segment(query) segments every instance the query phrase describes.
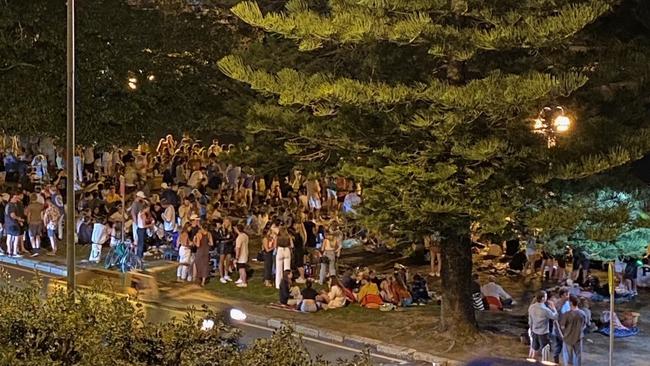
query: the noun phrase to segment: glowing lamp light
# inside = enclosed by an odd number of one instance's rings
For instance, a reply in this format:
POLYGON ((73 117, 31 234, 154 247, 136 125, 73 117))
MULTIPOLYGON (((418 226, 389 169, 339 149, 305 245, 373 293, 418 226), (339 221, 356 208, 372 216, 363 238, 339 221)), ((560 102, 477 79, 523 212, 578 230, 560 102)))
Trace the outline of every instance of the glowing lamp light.
POLYGON ((231 309, 229 314, 231 319, 235 321, 239 321, 242 322, 246 320, 247 319, 247 315, 241 310, 237 309, 231 309))
POLYGON ((149 75, 147 79, 150 81, 154 81, 155 80, 155 76, 152 74, 153 75, 149 75))
POLYGON ((136 90, 137 88, 137 84, 133 82, 129 82, 128 85, 129 88, 133 90, 136 90))
POLYGON ((565 132, 569 130, 571 124, 571 120, 567 116, 561 115, 555 118, 553 123, 555 128, 557 132, 565 132))
POLYGON ((137 78, 133 77, 131 77, 128 79, 129 83, 135 83, 133 84, 137 83, 137 78))
POLYGON ((215 324, 213 320, 211 319, 204 319, 201 326, 201 330, 203 331, 207 331, 212 330, 215 324))

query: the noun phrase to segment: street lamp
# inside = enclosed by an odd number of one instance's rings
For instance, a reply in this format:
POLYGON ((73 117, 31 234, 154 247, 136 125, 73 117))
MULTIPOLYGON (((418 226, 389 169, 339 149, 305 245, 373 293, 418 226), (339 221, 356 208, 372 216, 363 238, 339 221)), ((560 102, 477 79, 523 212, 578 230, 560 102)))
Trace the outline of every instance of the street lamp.
POLYGON ((75 284, 75 245, 74 241, 75 213, 75 206, 74 161, 75 139, 75 0, 67 0, 67 44, 66 48, 67 54, 67 116, 66 139, 66 160, 65 164, 66 178, 65 226, 66 253, 67 275, 67 288, 69 296, 74 296, 75 284))
POLYGON ((557 142, 557 136, 568 131, 572 125, 572 121, 565 113, 564 109, 560 106, 553 107, 555 108, 548 107, 544 107, 533 121, 533 132, 541 134, 545 136, 547 140, 548 148, 551 148, 555 146, 557 142))

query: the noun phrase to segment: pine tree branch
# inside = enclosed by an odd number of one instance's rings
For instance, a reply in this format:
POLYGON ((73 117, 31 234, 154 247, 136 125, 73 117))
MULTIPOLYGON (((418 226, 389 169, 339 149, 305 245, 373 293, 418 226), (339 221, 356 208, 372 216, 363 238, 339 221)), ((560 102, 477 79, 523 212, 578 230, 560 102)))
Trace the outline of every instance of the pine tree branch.
POLYGON ((280 105, 300 105, 312 107, 322 105, 334 107, 342 105, 375 105, 384 108, 420 101, 451 108, 466 109, 481 111, 507 111, 509 106, 526 104, 542 99, 569 95, 587 82, 587 78, 580 74, 570 73, 555 76, 534 72, 524 75, 518 75, 494 73, 486 78, 472 81, 462 86, 454 86, 442 81, 432 80, 429 85, 421 84, 414 86, 394 85, 378 82, 363 82, 347 78, 335 78, 322 74, 316 74, 309 76, 292 69, 284 69, 275 74, 251 68, 240 57, 228 56, 218 62, 219 69, 227 76, 248 84, 255 90, 278 95, 280 105))

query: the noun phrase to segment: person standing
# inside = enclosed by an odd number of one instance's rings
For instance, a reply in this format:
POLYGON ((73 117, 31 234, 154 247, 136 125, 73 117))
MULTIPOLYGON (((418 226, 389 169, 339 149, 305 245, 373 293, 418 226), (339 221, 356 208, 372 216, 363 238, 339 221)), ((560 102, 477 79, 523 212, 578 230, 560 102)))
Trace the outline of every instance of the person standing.
POLYGON ((425 236, 424 243, 425 249, 428 249, 430 253, 430 265, 431 271, 428 276, 435 277, 440 277, 441 269, 441 249, 440 251, 441 238, 440 233, 436 231, 433 234, 425 236))
POLYGON ((106 220, 102 217, 98 217, 95 221, 93 225, 93 229, 91 238, 92 248, 89 258, 89 262, 99 263, 101 258, 101 254, 102 246, 109 240, 110 234, 108 226, 106 224, 106 220))
POLYGON ((162 199, 161 203, 164 210, 161 216, 163 223, 163 228, 166 235, 173 235, 174 232, 176 232, 176 224, 177 222, 176 217, 176 213, 173 205, 169 203, 166 199, 162 199))
POLYGON ((195 280, 200 280, 200 286, 205 286, 206 281, 209 276, 210 268, 210 253, 209 255, 210 248, 213 244, 213 239, 209 231, 206 229, 204 225, 200 225, 198 232, 194 236, 193 241, 196 251, 194 263, 195 267, 195 280))
POLYGON ((23 223, 22 215, 19 211, 19 203, 22 199, 22 192, 19 191, 13 194, 9 202, 5 208, 5 228, 7 237, 6 242, 8 256, 22 257, 19 252, 20 244, 21 226, 23 223))
POLYGON ((30 203, 27 207, 26 212, 28 224, 28 231, 33 253, 32 252, 32 257, 37 257, 40 253, 41 235, 43 231, 43 215, 44 205, 38 201, 38 194, 33 192, 30 196, 30 203))
POLYGON ((52 198, 46 198, 46 208, 43 214, 43 222, 47 231, 47 234, 50 241, 51 251, 48 255, 55 255, 57 250, 57 234, 59 225, 58 224, 61 216, 61 212, 57 206, 52 203, 52 198))
POLYGON ((587 325, 587 317, 585 313, 578 308, 578 298, 572 294, 569 298, 570 307, 570 311, 562 315, 559 322, 563 337, 563 344, 562 355, 563 365, 567 366, 571 363, 574 366, 581 366, 582 340, 583 340, 584 330, 587 325))
POLYGON ((137 234, 136 239, 137 245, 136 254, 139 258, 143 258, 144 251, 145 241, 147 234, 147 229, 153 226, 153 221, 151 218, 149 205, 145 202, 142 207, 137 216, 137 234))
POLYGON ((327 277, 336 276, 336 263, 341 251, 341 244, 339 238, 337 238, 337 231, 334 229, 327 234, 323 231, 322 251, 320 269, 319 284, 323 284, 327 275, 327 277))
POLYGON ((276 246, 274 237, 271 234, 269 229, 265 228, 262 234, 263 238, 262 239, 263 256, 264 262, 264 283, 265 287, 273 287, 273 265, 274 259, 273 257, 276 246))
POLYGON ((219 255, 219 262, 220 282, 225 284, 231 280, 229 273, 229 265, 231 256, 230 251, 232 236, 228 219, 224 220, 220 219, 216 220, 215 239, 217 246, 217 251, 219 255))
POLYGON ((249 254, 249 239, 248 235, 244 231, 244 226, 242 223, 238 223, 235 227, 235 232, 237 236, 235 243, 235 251, 236 265, 239 272, 239 279, 235 282, 238 287, 247 287, 247 274, 246 272, 249 254))
POLYGON ((319 217, 319 212, 321 208, 321 189, 320 184, 316 176, 314 176, 304 183, 307 191, 309 210, 314 212, 315 217, 319 217))
POLYGON ((276 241, 277 249, 276 255, 275 280, 275 284, 277 289, 279 289, 282 280, 283 272, 291 269, 291 257, 292 239, 288 232, 287 228, 285 226, 281 226, 278 233, 276 241))
POLYGON ((306 282, 305 275, 304 263, 305 251, 306 234, 304 226, 300 221, 295 221, 290 231, 293 237, 293 256, 292 254, 293 264, 292 269, 298 269, 299 277, 294 281, 298 284, 303 284, 306 282))
POLYGON ((193 254, 191 248, 191 242, 189 238, 189 232, 190 224, 186 223, 182 228, 179 237, 178 241, 179 245, 179 264, 177 270, 177 282, 185 281, 192 282, 192 268, 194 259, 193 258, 193 254))
POLYGON ((549 335, 550 331, 549 326, 550 321, 558 320, 558 314, 553 303, 551 302, 547 302, 547 294, 545 291, 541 291, 536 294, 534 303, 530 305, 528 310, 529 324, 531 332, 531 347, 534 352, 534 356, 539 356, 544 347, 550 344, 550 340, 549 335))
POLYGON ((133 203, 131 205, 130 210, 132 221, 132 226, 133 238, 134 242, 138 243, 138 219, 139 215, 143 208, 145 203, 146 196, 143 191, 138 191, 135 196, 133 203))

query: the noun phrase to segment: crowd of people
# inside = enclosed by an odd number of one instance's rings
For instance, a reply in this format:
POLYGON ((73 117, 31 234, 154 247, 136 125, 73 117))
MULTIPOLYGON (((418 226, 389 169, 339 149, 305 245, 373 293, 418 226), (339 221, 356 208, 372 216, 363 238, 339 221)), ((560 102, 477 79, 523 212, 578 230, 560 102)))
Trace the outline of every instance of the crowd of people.
MULTIPOLYGON (((232 282, 239 287, 247 287, 252 274, 251 261, 263 263, 260 278, 265 286, 277 289, 281 306, 306 312, 340 308, 354 302, 368 309, 386 310, 429 303, 440 300, 428 287, 426 277, 416 273, 412 277, 407 268, 397 265, 392 273, 379 274, 368 268, 338 269, 344 241, 351 235, 345 218, 353 214, 363 198, 360 185, 349 179, 293 170, 286 176, 256 174, 254 168, 237 166, 229 157, 234 145, 220 145, 215 139, 208 148, 186 136, 179 141, 168 135, 154 149, 144 144, 134 149, 78 147, 74 157, 74 184, 77 204, 75 208, 75 235, 77 244, 92 246, 88 261, 99 263, 105 249, 126 243, 136 256, 145 258, 164 248, 178 264, 177 281, 197 283, 203 287, 212 276, 223 285, 232 282), (260 237, 262 249, 256 254, 251 247, 251 239, 260 237)), ((39 256, 42 248, 48 248, 47 255, 56 255, 59 242, 63 239, 66 189, 64 151, 48 140, 19 145, 15 142, 1 152, 0 178, 4 178, 5 193, 0 195, 0 221, 4 247, 0 246, 0 254, 18 257, 24 255, 39 256)), ((554 347, 554 359, 560 356, 558 349, 565 350, 565 357, 579 359, 578 328, 590 323, 587 303, 562 290, 551 294, 550 299, 540 293, 529 309, 533 355, 548 344, 565 342, 563 347, 554 347), (566 334, 561 340, 553 338, 553 332, 566 334)), ((511 259, 509 268, 525 275, 539 274, 545 280, 565 284, 567 280, 582 284, 590 280, 589 257, 578 249, 571 253, 548 254, 542 251, 531 234, 500 246, 511 259), (573 273, 567 270, 568 257, 573 259, 573 273)), ((517 303, 492 275, 482 285, 475 274, 472 293, 476 310, 506 310, 517 303)), ((430 277, 441 277, 441 234, 435 233, 424 238, 424 245, 430 260, 430 277)), ((636 295, 634 262, 627 259, 616 263, 616 272, 621 285, 636 295)))
MULTIPOLYGON (((427 303, 432 300, 425 279, 416 274, 411 280, 402 269, 384 277, 368 269, 351 274, 348 270, 339 278, 338 263, 346 234, 341 213, 350 215, 361 201, 361 189, 354 181, 343 178, 311 174, 306 176, 297 168, 287 177, 256 175, 254 169, 236 166, 227 158, 234 146, 219 145, 216 140, 207 148, 185 136, 180 142, 167 135, 154 150, 143 144, 136 149, 80 147, 74 153, 74 182, 77 200, 75 236, 77 244, 92 247, 88 261, 98 263, 102 260, 102 250, 129 241, 135 255, 146 258, 161 247, 175 254, 178 261, 177 280, 204 285, 212 275, 223 284, 233 282, 239 287, 247 287, 253 258, 263 263, 261 278, 265 286, 279 289, 281 304, 307 311, 338 308, 353 301, 370 308, 405 306, 427 303), (261 236, 262 247, 259 253, 251 253, 249 236, 261 236), (317 293, 314 284, 324 288, 317 293)), ((6 254, 12 256, 39 255, 41 245, 50 249, 47 254, 55 255, 64 230, 66 176, 62 148, 29 146, 13 146, 2 151, 7 192, 4 196, 2 229, 7 238, 6 254)))

